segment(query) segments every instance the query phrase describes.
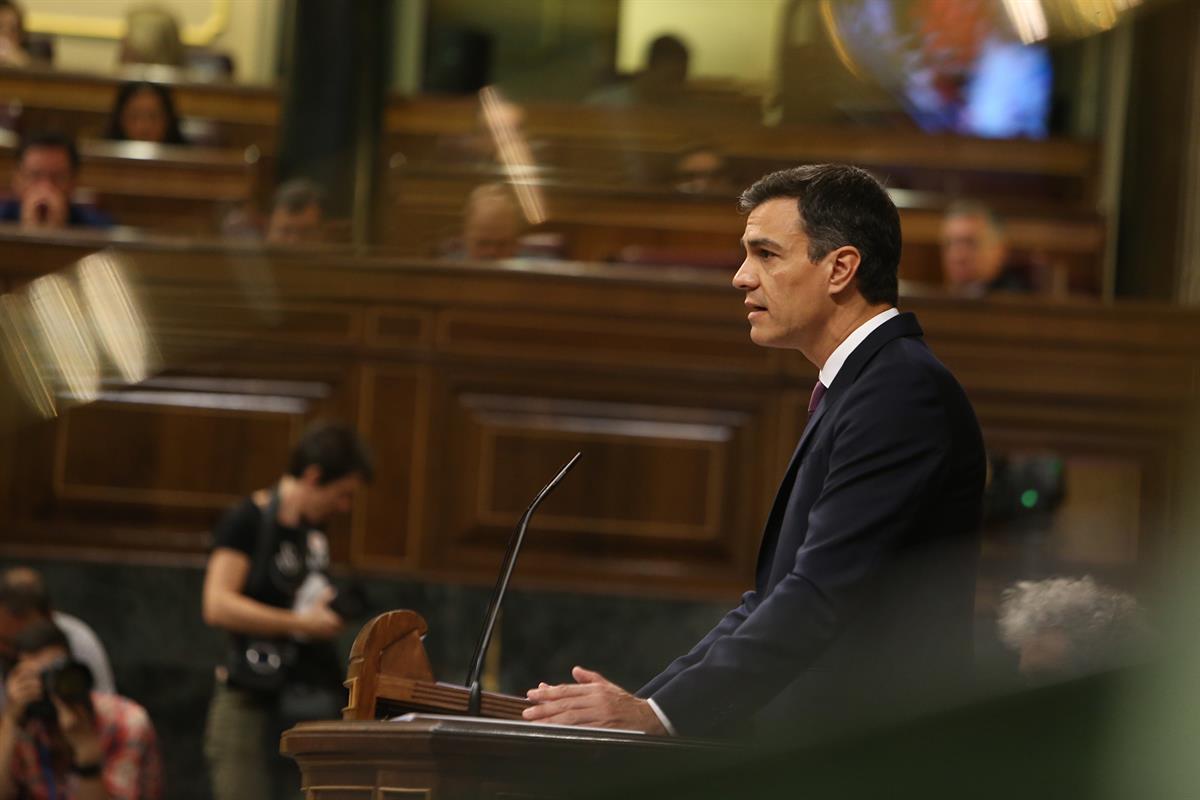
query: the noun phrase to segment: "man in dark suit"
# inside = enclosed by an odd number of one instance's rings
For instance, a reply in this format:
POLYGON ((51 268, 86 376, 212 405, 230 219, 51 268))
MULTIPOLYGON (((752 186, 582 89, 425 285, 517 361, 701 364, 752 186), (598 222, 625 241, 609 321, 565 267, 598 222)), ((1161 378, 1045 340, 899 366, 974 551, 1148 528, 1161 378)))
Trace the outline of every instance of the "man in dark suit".
POLYGON ((960 385, 924 344, 915 316, 898 312, 899 214, 884 189, 865 170, 822 164, 768 174, 743 193, 740 207, 749 213, 742 243, 747 256, 732 283, 744 292, 752 341, 762 346, 796 348, 820 370, 806 428, 786 472, 769 517, 759 555, 755 586, 693 650, 672 663, 634 696, 582 667, 574 669, 575 684, 533 688, 524 718, 544 722, 613 727, 686 735, 727 735, 753 722, 760 730, 792 725, 816 732, 863 718, 917 712, 966 684, 972 658, 972 618, 985 470, 984 448, 976 417, 960 385))

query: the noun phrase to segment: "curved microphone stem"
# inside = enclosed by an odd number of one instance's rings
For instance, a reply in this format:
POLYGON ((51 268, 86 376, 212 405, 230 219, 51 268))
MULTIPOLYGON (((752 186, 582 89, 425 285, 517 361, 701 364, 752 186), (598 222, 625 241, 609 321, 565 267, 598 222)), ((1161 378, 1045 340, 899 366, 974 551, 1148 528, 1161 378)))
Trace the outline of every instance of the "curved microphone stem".
POLYGON ((509 583, 531 517, 543 500, 552 492, 582 456, 579 451, 538 494, 522 516, 511 538, 501 567, 500 574, 487 610, 484 626, 474 652, 467 681, 469 691, 468 712, 471 716, 480 716, 481 695, 480 682, 484 661, 498 617, 501 605, 509 583))

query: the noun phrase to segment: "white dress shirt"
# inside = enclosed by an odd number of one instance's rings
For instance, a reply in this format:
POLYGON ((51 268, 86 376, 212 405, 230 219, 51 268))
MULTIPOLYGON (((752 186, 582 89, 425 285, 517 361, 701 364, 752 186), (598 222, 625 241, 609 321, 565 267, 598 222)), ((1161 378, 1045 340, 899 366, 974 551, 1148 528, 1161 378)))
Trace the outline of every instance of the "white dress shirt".
MULTIPOLYGON (((834 350, 820 370, 819 380, 827 389, 831 386, 840 370, 853 351, 877 328, 900 313, 896 308, 892 307, 872 317, 857 328, 834 350)), ((652 698, 647 698, 648 704, 670 735, 677 735, 670 721, 652 698)))
POLYGON ((894 306, 876 315, 865 322, 848 335, 844 341, 834 350, 820 370, 819 375, 819 380, 827 389, 831 387, 838 373, 851 354, 870 334, 887 321, 899 315, 899 311, 894 306))

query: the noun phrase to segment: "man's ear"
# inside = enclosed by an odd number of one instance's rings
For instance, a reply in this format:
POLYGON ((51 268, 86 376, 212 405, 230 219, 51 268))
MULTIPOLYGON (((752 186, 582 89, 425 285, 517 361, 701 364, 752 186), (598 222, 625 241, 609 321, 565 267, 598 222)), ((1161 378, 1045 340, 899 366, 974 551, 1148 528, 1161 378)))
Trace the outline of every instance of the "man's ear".
POLYGON ((831 295, 838 295, 853 285, 861 260, 861 254, 857 248, 847 245, 835 249, 828 257, 832 258, 829 282, 829 291, 831 295))

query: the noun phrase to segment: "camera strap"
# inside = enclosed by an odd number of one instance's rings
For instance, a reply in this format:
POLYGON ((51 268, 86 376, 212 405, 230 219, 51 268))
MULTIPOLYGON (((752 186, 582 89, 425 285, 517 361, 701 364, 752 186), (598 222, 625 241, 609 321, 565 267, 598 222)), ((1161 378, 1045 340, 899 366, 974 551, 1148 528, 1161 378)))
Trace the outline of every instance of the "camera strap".
POLYGON ((269 571, 271 562, 277 542, 277 526, 276 522, 280 503, 280 493, 278 484, 272 489, 268 505, 262 510, 258 534, 256 538, 256 553, 247 584, 257 590, 269 579, 269 571))

